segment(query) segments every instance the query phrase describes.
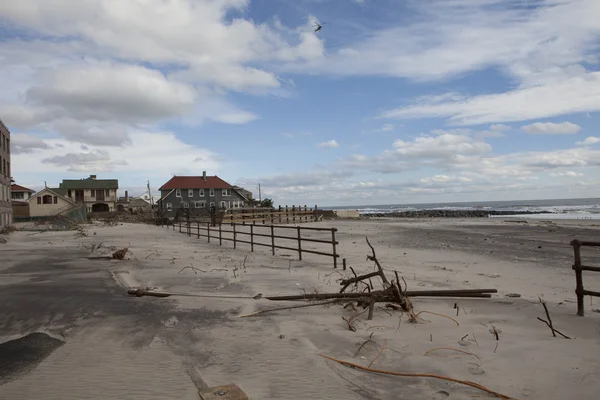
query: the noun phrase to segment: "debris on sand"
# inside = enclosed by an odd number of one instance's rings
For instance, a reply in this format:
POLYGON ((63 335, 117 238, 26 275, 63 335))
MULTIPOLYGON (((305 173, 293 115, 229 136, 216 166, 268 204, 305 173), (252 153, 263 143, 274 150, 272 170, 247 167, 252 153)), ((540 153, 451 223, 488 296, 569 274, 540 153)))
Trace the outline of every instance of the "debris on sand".
POLYGON ((112 256, 113 259, 122 260, 124 260, 129 251, 128 248, 124 248, 119 250, 118 250, 113 253, 112 256))

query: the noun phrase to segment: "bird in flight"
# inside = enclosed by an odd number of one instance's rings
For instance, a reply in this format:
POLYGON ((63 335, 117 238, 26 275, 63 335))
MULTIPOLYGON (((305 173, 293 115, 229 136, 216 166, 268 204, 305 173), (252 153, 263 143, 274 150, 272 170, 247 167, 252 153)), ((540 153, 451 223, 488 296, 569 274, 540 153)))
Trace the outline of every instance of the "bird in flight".
POLYGON ((325 23, 325 22, 321 24, 315 21, 314 23, 313 21, 314 32, 318 32, 322 29, 322 25, 326 24, 325 23))

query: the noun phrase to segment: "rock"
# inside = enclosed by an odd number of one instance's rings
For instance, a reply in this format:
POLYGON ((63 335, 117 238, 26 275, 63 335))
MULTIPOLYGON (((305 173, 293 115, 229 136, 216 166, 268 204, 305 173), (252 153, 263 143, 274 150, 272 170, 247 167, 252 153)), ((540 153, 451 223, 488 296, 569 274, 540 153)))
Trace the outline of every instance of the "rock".
POLYGON ((437 392, 433 395, 432 400, 442 400, 447 398, 451 395, 447 392, 442 390, 437 392))
POLYGON ((509 293, 505 295, 506 297, 515 298, 520 298, 521 296, 521 294, 515 293, 509 293))
POLYGON ((7 241, 5 237, 4 236, 0 236, 0 244, 4 244, 8 242, 7 241))
POLYGON ((476 375, 481 375, 485 374, 485 372, 481 367, 477 366, 472 366, 468 369, 471 374, 476 375))

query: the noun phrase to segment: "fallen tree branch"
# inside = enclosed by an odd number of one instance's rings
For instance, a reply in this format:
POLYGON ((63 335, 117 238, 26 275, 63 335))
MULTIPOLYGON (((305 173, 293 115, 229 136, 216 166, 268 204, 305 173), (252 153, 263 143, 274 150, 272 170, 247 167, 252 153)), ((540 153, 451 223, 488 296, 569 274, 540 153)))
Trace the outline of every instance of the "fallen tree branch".
POLYGON ((367 340, 366 340, 363 342, 355 353, 354 357, 356 357, 364 346, 368 343, 371 343, 375 344, 375 343, 372 339, 373 333, 371 333, 367 340))
POLYGON ((411 377, 432 378, 444 380, 461 384, 475 388, 496 396, 496 397, 508 400, 517 400, 511 397, 494 391, 476 383, 439 375, 426 373, 408 373, 374 369, 362 366, 358 364, 338 359, 322 354, 317 354, 320 356, 343 365, 370 372, 389 375, 407 377, 411 377))
POLYGON ((384 273, 384 271, 376 256, 375 250, 368 240, 368 237, 366 237, 366 241, 372 251, 372 256, 367 255, 367 259, 375 262, 375 263, 378 268, 379 272, 384 284, 384 288, 386 288, 390 286, 390 284, 386 277, 384 273))
MULTIPOLYGON (((497 293, 497 289, 453 289, 451 290, 417 290, 403 292, 404 296, 413 297, 457 297, 480 298, 490 298, 492 293, 497 293)), ((360 298, 369 296, 362 293, 319 293, 317 294, 287 295, 281 296, 274 296, 264 297, 269 300, 278 301, 301 300, 319 300, 339 298, 360 298)), ((396 302, 396 295, 388 289, 384 290, 372 291, 370 295, 380 297, 382 302, 396 302)))
POLYGON ((424 353, 424 357, 425 356, 432 352, 440 350, 449 350, 458 352, 473 356, 474 357, 481 361, 481 359, 476 355, 472 353, 462 350, 458 349, 441 347, 442 348, 437 348, 431 349, 424 353))
POLYGON ((571 339, 571 338, 567 336, 555 329, 554 329, 552 321, 547 307, 545 302, 539 297, 538 298, 544 309, 548 321, 546 321, 538 317, 537 319, 545 323, 551 330, 554 337, 556 337, 556 333, 558 333, 562 336, 567 339, 571 339))
POLYGON ((283 310, 287 310, 299 308, 317 306, 331 304, 339 302, 339 301, 340 300, 336 299, 331 301, 316 303, 306 304, 294 306, 284 307, 280 307, 268 309, 261 310, 247 314, 240 315, 239 318, 243 318, 247 317, 254 316, 270 312, 278 311, 283 310))
POLYGON ((380 357, 384 350, 387 343, 386 339, 385 338, 381 349, 377 356, 369 363, 368 367, 370 368, 373 363, 380 357))

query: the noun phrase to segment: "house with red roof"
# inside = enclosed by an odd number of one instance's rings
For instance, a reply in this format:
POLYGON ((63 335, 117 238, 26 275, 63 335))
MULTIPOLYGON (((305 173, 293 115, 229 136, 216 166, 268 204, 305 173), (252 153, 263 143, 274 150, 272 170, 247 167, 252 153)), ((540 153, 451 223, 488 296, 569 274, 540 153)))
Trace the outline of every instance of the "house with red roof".
POLYGON ((25 187, 16 184, 12 184, 11 187, 11 201, 15 202, 27 202, 27 201, 32 195, 35 191, 25 187))
POLYGON ((222 210, 240 208, 248 206, 250 202, 249 193, 241 188, 233 186, 217 176, 207 176, 204 170, 202 176, 174 176, 167 182, 160 187, 161 197, 158 204, 160 209, 165 213, 165 217, 171 218, 181 215, 182 211, 187 209, 193 215, 207 215, 212 207, 222 210))

